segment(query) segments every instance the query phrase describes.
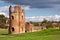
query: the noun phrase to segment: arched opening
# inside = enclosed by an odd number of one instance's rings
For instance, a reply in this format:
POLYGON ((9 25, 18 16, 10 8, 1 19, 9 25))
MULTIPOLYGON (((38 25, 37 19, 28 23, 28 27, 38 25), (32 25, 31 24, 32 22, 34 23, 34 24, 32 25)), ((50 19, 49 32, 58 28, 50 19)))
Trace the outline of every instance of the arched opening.
POLYGON ((43 29, 43 27, 40 28, 43 29))
POLYGON ((12 29, 13 32, 15 30, 13 26, 12 29))
POLYGON ((14 16, 12 16, 12 19, 14 19, 14 16))
POLYGON ((26 29, 25 32, 27 32, 26 29))

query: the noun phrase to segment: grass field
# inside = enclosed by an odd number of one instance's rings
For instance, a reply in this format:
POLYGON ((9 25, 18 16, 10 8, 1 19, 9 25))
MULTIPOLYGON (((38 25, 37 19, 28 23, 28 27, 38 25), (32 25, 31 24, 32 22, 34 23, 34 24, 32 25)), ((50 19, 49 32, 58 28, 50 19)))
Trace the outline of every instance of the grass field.
POLYGON ((48 30, 44 30, 37 32, 28 33, 20 34, 12 35, 8 35, 8 34, 7 30, 1 30, 0 33, 0 40, 60 40, 60 30, 56 29, 46 29, 48 30))

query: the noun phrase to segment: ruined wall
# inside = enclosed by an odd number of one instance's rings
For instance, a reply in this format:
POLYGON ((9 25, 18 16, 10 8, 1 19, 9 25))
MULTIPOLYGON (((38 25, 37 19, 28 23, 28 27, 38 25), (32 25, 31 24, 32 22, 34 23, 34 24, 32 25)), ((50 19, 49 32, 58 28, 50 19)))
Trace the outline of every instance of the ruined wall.
POLYGON ((25 15, 23 9, 22 10, 21 6, 16 6, 15 5, 14 10, 12 13, 12 9, 13 8, 9 7, 9 11, 10 9, 9 14, 10 24, 9 27, 9 33, 14 34, 25 33, 25 15))
POLYGON ((25 30, 25 32, 33 32, 34 31, 34 27, 33 24, 29 23, 26 23, 25 30))

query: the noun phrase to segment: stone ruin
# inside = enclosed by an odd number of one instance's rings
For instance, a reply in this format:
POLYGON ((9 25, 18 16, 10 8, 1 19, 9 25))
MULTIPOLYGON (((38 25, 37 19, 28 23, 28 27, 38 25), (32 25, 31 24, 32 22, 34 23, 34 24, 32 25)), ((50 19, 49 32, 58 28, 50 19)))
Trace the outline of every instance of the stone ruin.
POLYGON ((33 25, 29 23, 26 23, 25 20, 25 15, 24 10, 21 8, 22 7, 18 5, 14 7, 14 11, 12 13, 12 6, 9 7, 9 27, 8 31, 9 29, 9 34, 16 34, 28 32, 32 32, 34 29, 33 30, 33 25))
POLYGON ((9 7, 9 24, 8 33, 11 34, 18 34, 28 32, 33 32, 43 30, 47 29, 46 28, 45 24, 43 27, 36 27, 32 24, 27 22, 25 22, 25 13, 21 6, 20 5, 16 5, 15 7, 14 5, 14 10, 12 10, 12 6, 9 7), (45 27, 44 28, 44 26, 45 26, 45 27))

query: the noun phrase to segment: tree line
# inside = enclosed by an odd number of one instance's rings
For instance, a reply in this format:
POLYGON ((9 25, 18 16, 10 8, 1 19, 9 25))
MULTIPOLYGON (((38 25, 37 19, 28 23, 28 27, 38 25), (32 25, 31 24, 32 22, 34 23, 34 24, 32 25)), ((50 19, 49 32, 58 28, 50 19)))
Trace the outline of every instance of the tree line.
POLYGON ((8 28, 7 24, 6 26, 6 21, 8 18, 3 15, 0 15, 0 28, 8 28))

